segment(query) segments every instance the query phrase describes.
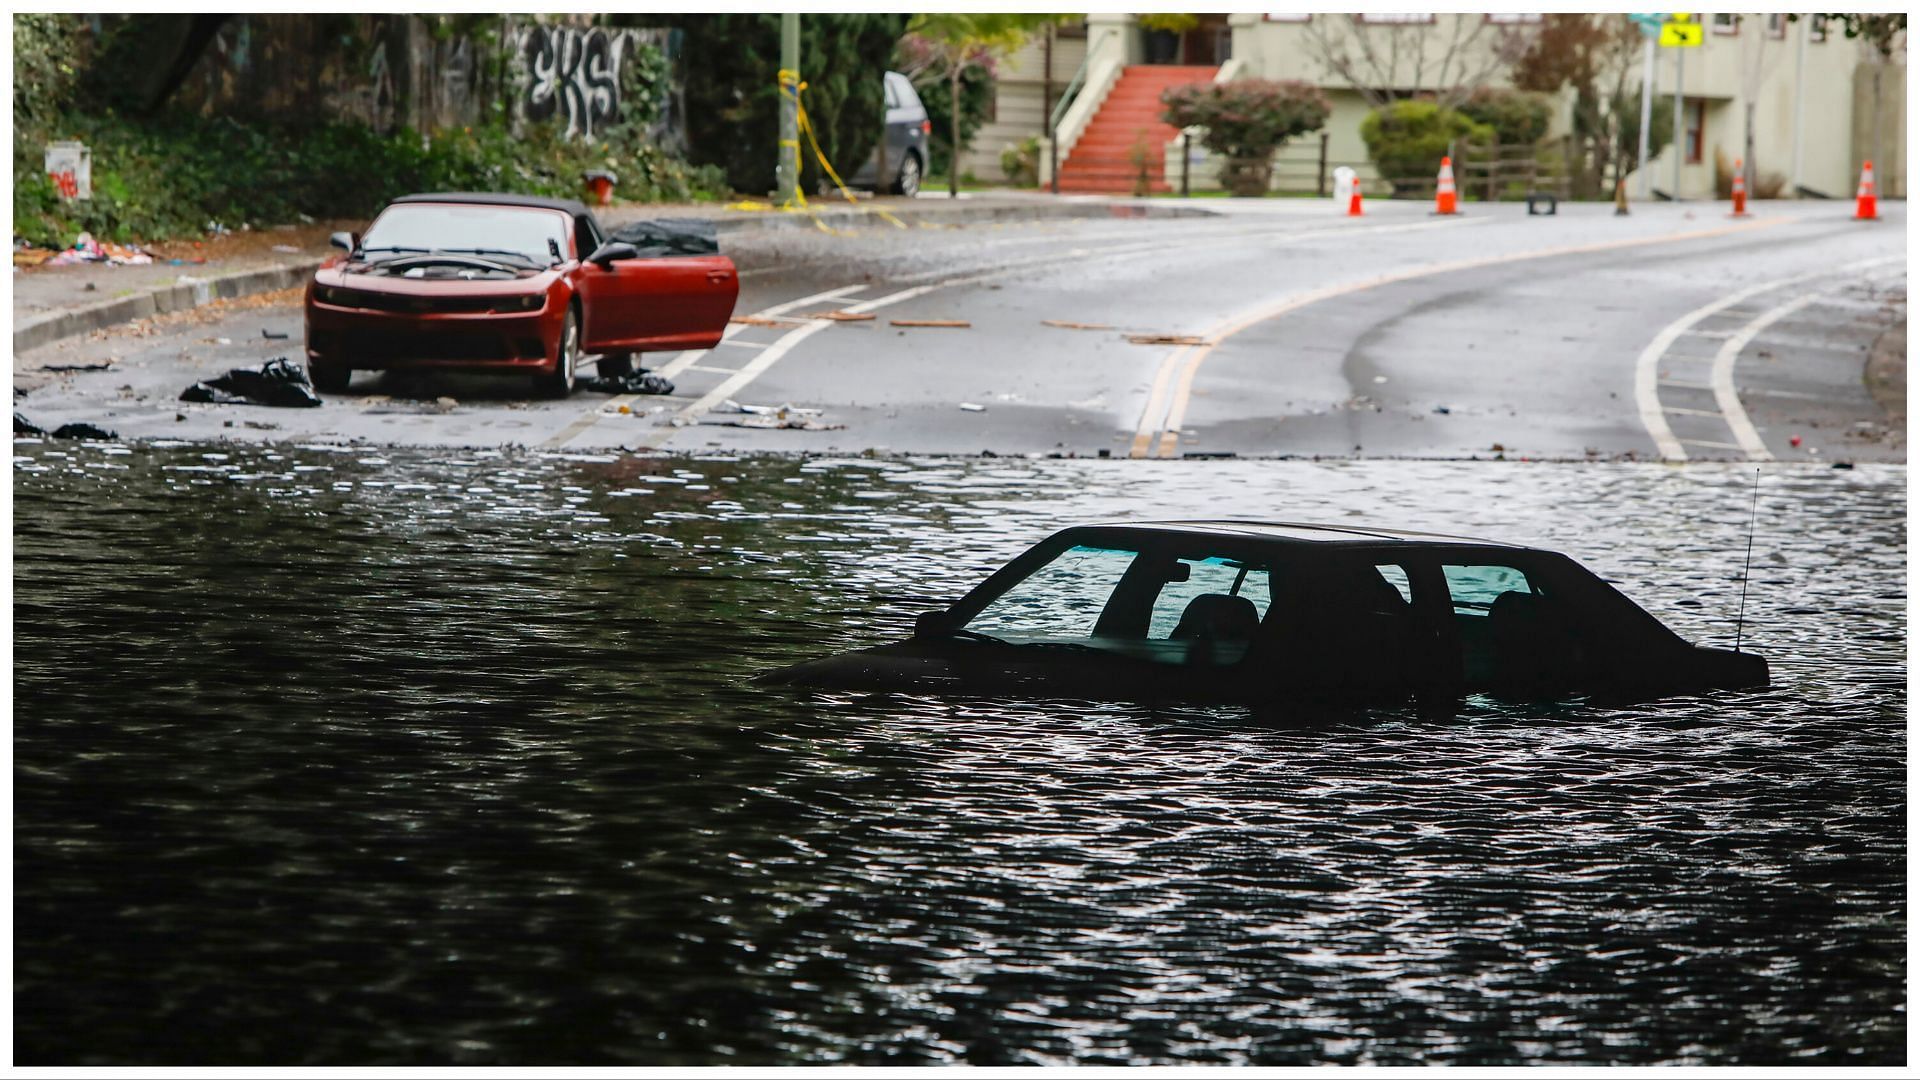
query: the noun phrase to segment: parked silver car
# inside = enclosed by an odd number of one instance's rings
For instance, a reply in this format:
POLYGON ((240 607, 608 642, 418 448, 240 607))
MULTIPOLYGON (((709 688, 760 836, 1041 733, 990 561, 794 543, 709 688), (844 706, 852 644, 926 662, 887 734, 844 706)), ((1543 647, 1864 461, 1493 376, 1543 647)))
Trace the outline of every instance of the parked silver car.
POLYGON ((928 142, 932 128, 927 112, 909 79, 901 73, 889 71, 884 74, 886 110, 884 138, 868 156, 849 182, 852 186, 887 191, 912 197, 918 193, 930 160, 928 142))

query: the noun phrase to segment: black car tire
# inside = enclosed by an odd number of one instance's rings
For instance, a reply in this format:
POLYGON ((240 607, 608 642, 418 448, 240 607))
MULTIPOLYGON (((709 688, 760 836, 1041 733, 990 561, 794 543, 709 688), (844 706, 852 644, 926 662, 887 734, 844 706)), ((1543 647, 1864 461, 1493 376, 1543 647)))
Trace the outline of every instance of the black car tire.
POLYGON ((920 189, 922 174, 922 168, 918 154, 910 151, 904 155, 894 186, 895 193, 909 197, 917 196, 920 189))
POLYGON ((347 392, 352 376, 352 369, 328 365, 309 365, 309 377, 316 391, 328 394, 340 394, 347 392))
POLYGON ((633 353, 612 353, 600 356, 597 367, 598 376, 605 378, 618 378, 629 374, 634 370, 633 353))
POLYGON ((575 387, 576 369, 580 356, 580 322, 577 309, 570 307, 563 325, 558 345, 558 361, 554 373, 535 376, 536 384, 543 396, 558 399, 565 399, 571 395, 575 387))

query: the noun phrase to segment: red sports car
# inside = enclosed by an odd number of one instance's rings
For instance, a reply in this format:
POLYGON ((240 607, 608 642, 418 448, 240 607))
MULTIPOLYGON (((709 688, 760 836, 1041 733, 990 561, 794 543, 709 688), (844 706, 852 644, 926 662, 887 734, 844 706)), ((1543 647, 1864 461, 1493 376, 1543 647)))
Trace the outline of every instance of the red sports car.
POLYGON ((323 392, 345 391, 354 370, 436 366, 529 373, 550 396, 571 394, 577 366, 590 354, 598 354, 601 375, 628 374, 636 352, 712 347, 721 339, 738 294, 738 277, 731 259, 719 254, 710 223, 687 221, 636 222, 610 237, 584 204, 573 201, 503 194, 446 193, 403 196, 387 206, 362 235, 335 234, 333 242, 348 254, 316 272, 305 293, 306 347, 313 383, 323 392))

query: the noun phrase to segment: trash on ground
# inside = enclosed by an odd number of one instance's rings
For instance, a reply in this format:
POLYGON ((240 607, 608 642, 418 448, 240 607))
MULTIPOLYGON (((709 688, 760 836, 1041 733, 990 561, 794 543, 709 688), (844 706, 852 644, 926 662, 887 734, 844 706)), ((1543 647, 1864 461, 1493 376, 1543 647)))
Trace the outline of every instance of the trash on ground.
POLYGON ((959 328, 972 328, 972 322, 965 320, 920 319, 892 319, 890 325, 897 327, 959 328))
POLYGON ((750 326, 765 327, 777 327, 803 323, 807 320, 788 317, 770 316, 746 315, 744 316, 734 316, 729 319, 730 323, 750 326))
POLYGON ((41 370, 52 372, 75 372, 107 370, 113 366, 113 360, 109 360, 102 362, 95 363, 51 364, 43 365, 41 370))
POLYGON ((1079 330, 1111 330, 1115 328, 1110 324, 1100 324, 1048 319, 1042 320, 1041 324, 1052 327, 1079 330))
POLYGON ((817 312, 808 316, 809 319, 829 320, 838 322, 871 321, 875 320, 876 316, 870 313, 859 313, 840 310, 833 311, 817 312))
POLYGON ((1450 415, 1452 411, 1450 407, 1442 405, 1432 408, 1432 414, 1443 415, 1450 415))
POLYGON ((272 246, 272 251, 279 253, 298 254, 301 250, 296 246, 284 244, 277 244, 272 246))
POLYGON ((976 412, 983 412, 987 411, 987 407, 978 403, 966 402, 961 402, 958 407, 961 411, 976 412))
POLYGON ((630 222, 612 230, 610 241, 630 243, 635 246, 638 258, 704 256, 721 254, 715 221, 705 219, 683 218, 664 218, 630 222))
POLYGON ((216 379, 195 383, 181 393, 180 400, 216 404, 253 404, 276 407, 316 407, 322 404, 304 368, 283 357, 272 360, 258 368, 237 368, 216 379))
POLYGON ((1199 345, 1205 343, 1205 338, 1196 335, 1158 334, 1128 334, 1127 339, 1130 343, 1146 345, 1199 345))
POLYGON ((712 411, 718 413, 737 413, 767 416, 819 416, 823 414, 823 409, 798 407, 789 403, 778 406, 744 404, 728 398, 712 411))
POLYGON ((104 262, 113 265, 145 265, 154 261, 151 255, 135 246, 110 243, 102 244, 86 232, 82 232, 76 239, 72 247, 42 260, 42 264, 54 266, 104 262))
POLYGON ((291 336, 287 333, 276 333, 262 328, 262 337, 266 340, 286 340, 291 336))
POLYGON ((658 395, 673 394, 675 387, 671 381, 653 372, 633 371, 626 374, 617 376, 602 376, 580 381, 580 387, 586 391, 608 394, 643 394, 658 395))

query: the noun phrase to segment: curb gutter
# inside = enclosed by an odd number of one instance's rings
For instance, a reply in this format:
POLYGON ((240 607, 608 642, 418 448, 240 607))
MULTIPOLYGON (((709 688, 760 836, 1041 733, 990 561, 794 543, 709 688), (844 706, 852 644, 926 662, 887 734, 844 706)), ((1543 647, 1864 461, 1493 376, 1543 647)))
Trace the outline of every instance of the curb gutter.
POLYGON ((217 299, 235 299, 302 285, 323 262, 316 260, 240 272, 202 280, 187 281, 75 309, 48 313, 19 323, 13 333, 14 355, 113 325, 203 306, 217 299))

